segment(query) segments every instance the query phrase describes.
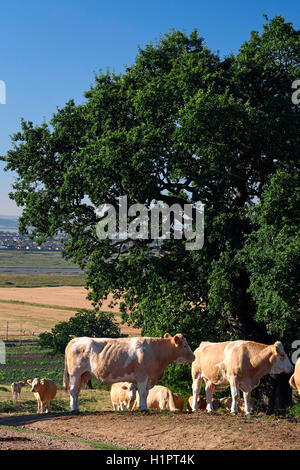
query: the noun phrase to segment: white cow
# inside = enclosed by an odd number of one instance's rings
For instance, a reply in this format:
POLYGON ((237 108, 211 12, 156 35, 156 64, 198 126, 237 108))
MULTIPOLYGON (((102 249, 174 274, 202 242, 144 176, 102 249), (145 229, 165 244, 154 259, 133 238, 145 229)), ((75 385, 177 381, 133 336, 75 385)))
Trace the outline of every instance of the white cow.
POLYGON ((24 381, 16 381, 18 382, 14 382, 11 384, 11 388, 13 401, 15 401, 17 402, 21 392, 22 387, 26 385, 24 381))

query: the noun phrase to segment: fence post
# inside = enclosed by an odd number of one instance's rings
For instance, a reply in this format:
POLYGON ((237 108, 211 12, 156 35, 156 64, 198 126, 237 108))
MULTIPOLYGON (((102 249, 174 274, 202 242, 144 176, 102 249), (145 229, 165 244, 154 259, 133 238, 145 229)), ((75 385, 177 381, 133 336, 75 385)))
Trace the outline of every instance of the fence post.
POLYGON ((0 340, 0 364, 6 364, 6 347, 4 341, 0 340))

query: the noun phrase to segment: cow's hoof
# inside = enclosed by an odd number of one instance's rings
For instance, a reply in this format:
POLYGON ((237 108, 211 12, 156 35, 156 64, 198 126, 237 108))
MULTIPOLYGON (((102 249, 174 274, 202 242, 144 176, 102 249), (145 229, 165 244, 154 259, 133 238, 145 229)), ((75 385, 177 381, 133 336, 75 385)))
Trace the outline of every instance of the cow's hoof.
POLYGON ((70 410, 70 413, 73 414, 79 414, 80 413, 79 410, 70 410))

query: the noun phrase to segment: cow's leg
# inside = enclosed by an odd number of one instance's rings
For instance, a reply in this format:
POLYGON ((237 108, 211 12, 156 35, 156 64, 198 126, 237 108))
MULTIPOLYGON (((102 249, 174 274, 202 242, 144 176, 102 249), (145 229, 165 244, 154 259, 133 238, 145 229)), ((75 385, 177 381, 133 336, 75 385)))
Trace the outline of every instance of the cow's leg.
POLYGON ((42 413, 43 411, 43 404, 40 398, 39 397, 37 401, 38 403, 38 408, 37 413, 42 413))
POLYGON ((243 392, 244 404, 245 414, 248 415, 252 413, 253 411, 251 407, 251 401, 250 396, 251 398, 251 391, 247 392, 243 392))
POLYGON ((201 375, 200 375, 193 379, 192 389, 193 393, 193 400, 192 407, 192 411, 197 411, 198 407, 198 398, 202 383, 202 379, 201 375))
POLYGON ((141 382, 137 383, 138 391, 140 399, 140 411, 149 411, 147 405, 148 387, 147 388, 148 379, 147 379, 143 382, 141 382))
POLYGON ((69 387, 70 391, 70 411, 78 411, 78 404, 79 384, 79 377, 78 377, 74 375, 70 377, 69 387))
POLYGON ((231 413, 236 414, 238 413, 238 406, 239 390, 239 386, 238 381, 234 378, 232 378, 229 380, 230 384, 231 394, 232 398, 231 413))
POLYGON ((44 412, 49 413, 50 409, 50 401, 47 401, 45 405, 46 411, 44 412))
POLYGON ((206 384, 206 389, 205 387, 206 395, 206 400, 207 404, 206 408, 207 412, 213 412, 214 410, 212 402, 212 399, 215 388, 215 386, 212 382, 208 381, 206 384))

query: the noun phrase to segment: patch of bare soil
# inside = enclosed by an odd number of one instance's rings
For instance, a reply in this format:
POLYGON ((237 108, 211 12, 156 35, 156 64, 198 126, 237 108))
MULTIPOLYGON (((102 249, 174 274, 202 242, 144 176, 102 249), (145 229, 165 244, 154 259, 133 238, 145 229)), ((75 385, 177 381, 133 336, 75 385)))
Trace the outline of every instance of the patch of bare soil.
POLYGON ((177 450, 283 450, 300 449, 300 421, 295 419, 283 419, 256 415, 249 418, 243 415, 233 416, 224 413, 209 415, 205 412, 194 414, 183 413, 173 414, 163 414, 153 411, 149 414, 137 412, 125 412, 121 413, 107 412, 85 413, 75 415, 68 413, 53 416, 23 415, 4 417, 0 417, 0 424, 15 426, 21 426, 28 431, 32 430, 62 437, 74 437, 78 439, 99 441, 125 449, 177 450))
POLYGON ((53 439, 53 438, 32 432, 24 432, 6 429, 0 429, 0 449, 3 450, 76 450, 91 450, 91 446, 87 444, 80 442, 68 440, 53 439))

